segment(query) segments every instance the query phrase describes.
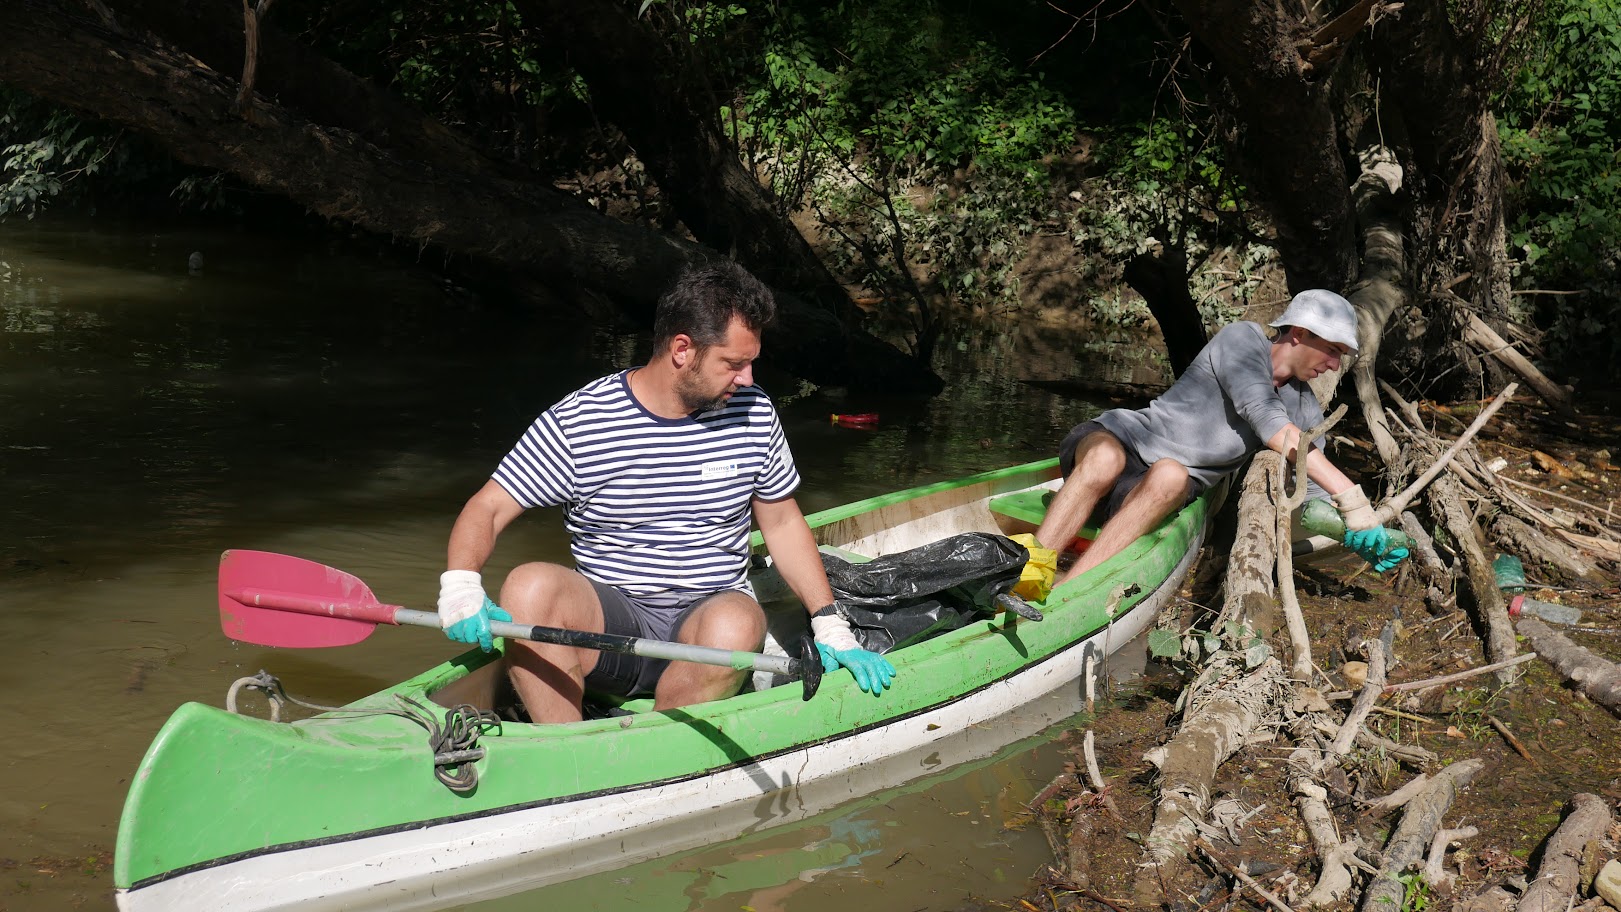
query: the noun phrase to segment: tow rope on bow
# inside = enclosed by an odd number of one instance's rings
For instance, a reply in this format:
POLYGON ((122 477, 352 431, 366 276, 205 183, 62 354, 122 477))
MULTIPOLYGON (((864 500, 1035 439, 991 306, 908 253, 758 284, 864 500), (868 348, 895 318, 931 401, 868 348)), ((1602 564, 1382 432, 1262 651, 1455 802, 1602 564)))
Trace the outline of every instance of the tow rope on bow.
POLYGON ((411 720, 427 729, 429 747, 433 754, 435 777, 448 788, 459 794, 471 793, 477 786, 476 761, 483 759, 487 751, 478 745, 479 736, 492 729, 499 733, 502 720, 494 713, 463 703, 445 711, 442 725, 434 712, 417 700, 398 694, 393 695, 401 708, 396 710, 325 706, 304 701, 287 694, 276 677, 263 670, 254 675, 240 678, 231 685, 226 696, 226 710, 238 714, 237 695, 244 689, 256 689, 264 692, 270 705, 270 721, 280 722, 282 703, 289 702, 315 711, 345 713, 356 715, 395 715, 411 720))

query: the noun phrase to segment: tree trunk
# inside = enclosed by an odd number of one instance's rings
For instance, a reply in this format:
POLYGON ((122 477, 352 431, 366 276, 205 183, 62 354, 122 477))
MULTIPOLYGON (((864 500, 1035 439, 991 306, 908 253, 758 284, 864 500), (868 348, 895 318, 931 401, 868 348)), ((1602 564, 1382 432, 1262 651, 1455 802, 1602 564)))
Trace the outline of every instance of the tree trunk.
POLYGON ((1123 277, 1127 284, 1142 296, 1160 327, 1174 375, 1180 376, 1209 341, 1197 307, 1189 291, 1185 250, 1178 247, 1162 246, 1154 253, 1139 254, 1126 264, 1123 277))
POLYGON ((693 74, 703 72, 682 44, 669 45, 622 0, 584 4, 567 0, 516 0, 516 7, 586 80, 594 107, 621 130, 695 239, 715 249, 728 252, 768 283, 790 288, 848 322, 857 318, 859 311, 798 231, 775 211, 769 195, 743 166, 720 128, 717 111, 721 102, 707 86, 694 85, 693 74))
POLYGON ((1311 49, 1314 30, 1291 11, 1301 6, 1276 0, 1173 0, 1196 38, 1214 58, 1222 81, 1212 101, 1237 122, 1237 162, 1250 183, 1259 190, 1274 221, 1290 292, 1316 287, 1343 290, 1355 274, 1356 251, 1346 166, 1339 149, 1334 100, 1322 65, 1312 65, 1301 51, 1311 49))
MULTIPOLYGON (((402 157, 350 131, 313 123, 270 101, 258 100, 252 120, 232 114, 236 84, 188 56, 123 34, 51 0, 12 0, 0 4, 0 80, 30 93, 122 125, 151 137, 181 162, 230 173, 263 190, 280 194, 316 213, 421 245, 435 245, 524 273, 535 273, 566 291, 577 284, 608 294, 640 323, 648 323, 656 298, 688 264, 718 256, 713 251, 644 229, 618 223, 549 188, 402 157)), ((832 314, 778 288, 779 319, 766 334, 773 358, 788 371, 820 383, 913 390, 937 390, 939 379, 893 347, 841 325, 832 314)))

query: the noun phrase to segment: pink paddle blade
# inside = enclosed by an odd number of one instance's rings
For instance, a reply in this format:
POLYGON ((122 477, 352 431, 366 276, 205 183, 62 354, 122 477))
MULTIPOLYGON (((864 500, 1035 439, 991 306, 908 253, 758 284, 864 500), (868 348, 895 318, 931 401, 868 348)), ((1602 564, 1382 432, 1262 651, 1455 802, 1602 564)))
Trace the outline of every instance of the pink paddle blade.
POLYGON ((267 646, 294 647, 323 647, 351 645, 367 638, 379 622, 391 622, 393 606, 382 606, 362 580, 352 575, 315 562, 276 553, 248 550, 227 550, 221 556, 218 581, 220 617, 223 633, 232 639, 267 646))

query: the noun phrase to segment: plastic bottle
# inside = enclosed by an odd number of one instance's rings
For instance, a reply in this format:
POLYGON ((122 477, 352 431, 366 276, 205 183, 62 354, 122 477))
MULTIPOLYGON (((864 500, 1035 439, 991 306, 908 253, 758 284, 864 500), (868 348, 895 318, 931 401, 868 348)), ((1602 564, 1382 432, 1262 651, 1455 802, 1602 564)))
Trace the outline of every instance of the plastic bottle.
POLYGON ((1519 558, 1513 555, 1501 554, 1492 562, 1492 567, 1497 584, 1502 591, 1510 595, 1524 593, 1526 586, 1523 564, 1519 558))
MULTIPOLYGON (((1301 509, 1300 522, 1309 532, 1331 538, 1337 542, 1343 542, 1345 530, 1343 518, 1330 501, 1322 498, 1307 499, 1301 509)), ((1410 537, 1404 532, 1386 526, 1388 548, 1406 548, 1411 555, 1414 549, 1410 537)))
POLYGON ((1532 615, 1553 623, 1566 624, 1577 624, 1582 614, 1581 610, 1570 606, 1547 602, 1522 595, 1527 587, 1522 560, 1513 555, 1501 554, 1493 561, 1492 566, 1496 582, 1505 594, 1512 596, 1508 606, 1508 616, 1532 615))
POLYGON ((1570 606, 1547 602, 1521 595, 1517 595, 1511 600, 1508 611, 1511 618, 1523 615, 1532 615, 1553 623, 1572 625, 1579 623, 1582 613, 1580 609, 1570 606))

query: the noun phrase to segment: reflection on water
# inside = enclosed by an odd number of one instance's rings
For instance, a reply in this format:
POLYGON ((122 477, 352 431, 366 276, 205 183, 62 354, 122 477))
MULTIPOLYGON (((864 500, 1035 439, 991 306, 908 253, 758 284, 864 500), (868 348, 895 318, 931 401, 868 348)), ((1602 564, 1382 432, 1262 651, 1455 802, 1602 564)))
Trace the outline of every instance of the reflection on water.
MULTIPOLYGON (((324 703, 351 701, 456 652, 433 632, 384 629, 363 644, 332 651, 277 651, 231 643, 219 634, 213 589, 216 555, 225 548, 259 548, 313 558, 359 575, 383 600, 431 609, 451 520, 536 413, 591 378, 640 362, 646 339, 586 325, 577 315, 501 307, 399 263, 305 238, 59 219, 0 223, 0 684, 7 689, 0 727, 27 734, 7 755, 14 772, 0 788, 0 860, 26 861, 36 873, 0 882, 0 901, 54 908, 73 896, 89 896, 87 908, 110 908, 106 864, 127 779, 163 719, 184 700, 219 703, 232 679, 266 668, 294 693, 324 703), (204 254, 201 272, 187 270, 192 252, 204 254)), ((1062 432, 1097 409, 1017 382, 1079 375, 1127 379, 1155 361, 1139 348, 1014 328, 968 332, 940 354, 949 392, 931 401, 853 396, 770 375, 768 351, 758 373, 776 398, 805 481, 798 498, 809 511, 901 487, 1048 456, 1062 432), (834 427, 830 412, 880 412, 872 431, 834 427)), ((912 810, 787 830, 778 843, 828 869, 812 878, 927 883, 944 861, 919 842, 904 865, 889 851, 942 825, 912 810), (863 839, 888 848, 866 857, 863 839)), ((567 559, 566 540, 552 511, 539 511, 509 529, 488 572, 493 580, 524 559, 567 559)), ((737 892, 718 874, 692 890, 728 909, 737 892)), ((1004 871, 1022 879, 1029 858, 1004 871)))

